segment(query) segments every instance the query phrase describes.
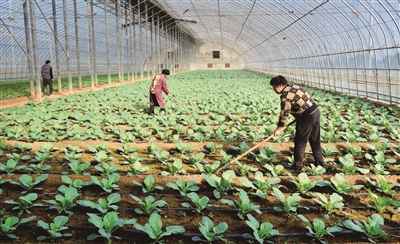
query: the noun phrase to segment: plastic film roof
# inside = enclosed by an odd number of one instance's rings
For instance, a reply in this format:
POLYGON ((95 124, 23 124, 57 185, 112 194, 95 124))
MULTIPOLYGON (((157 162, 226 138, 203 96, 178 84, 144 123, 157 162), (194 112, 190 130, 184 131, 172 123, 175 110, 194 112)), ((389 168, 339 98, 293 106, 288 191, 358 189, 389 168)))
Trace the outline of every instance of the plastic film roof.
POLYGON ((281 60, 288 60, 309 58, 318 56, 343 54, 351 52, 374 51, 374 57, 378 59, 390 56, 395 60, 390 64, 395 68, 399 68, 400 22, 400 4, 398 0, 382 1, 371 0, 353 1, 270 1, 256 0, 252 1, 234 0, 227 1, 203 0, 157 0, 153 2, 160 5, 171 15, 187 21, 182 22, 194 37, 198 43, 214 45, 232 49, 240 53, 245 62, 249 65, 259 62, 275 62, 281 60))

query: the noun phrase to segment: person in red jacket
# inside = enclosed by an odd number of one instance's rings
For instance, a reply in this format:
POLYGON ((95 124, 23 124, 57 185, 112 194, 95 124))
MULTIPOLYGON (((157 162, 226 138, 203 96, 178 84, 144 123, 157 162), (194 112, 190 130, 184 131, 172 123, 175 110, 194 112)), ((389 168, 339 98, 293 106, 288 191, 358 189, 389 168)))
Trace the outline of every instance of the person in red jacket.
POLYGON ((166 80, 167 76, 169 76, 171 72, 167 69, 163 69, 161 74, 156 74, 152 80, 152 81, 151 85, 149 89, 150 97, 150 114, 154 114, 154 107, 156 106, 160 107, 160 110, 165 112, 166 114, 164 101, 162 96, 162 92, 166 93, 169 96, 171 96, 170 92, 169 92, 166 80))
POLYGON ((322 153, 320 137, 320 112, 318 106, 308 93, 302 87, 292 84, 288 84, 286 78, 280 75, 275 77, 270 80, 270 84, 276 93, 280 94, 281 106, 281 111, 278 124, 274 132, 274 136, 278 136, 283 130, 289 114, 292 114, 296 119, 296 132, 294 140, 294 163, 286 166, 290 169, 301 170, 303 166, 303 160, 307 141, 309 141, 313 154, 315 162, 314 164, 324 166, 324 161, 322 153))

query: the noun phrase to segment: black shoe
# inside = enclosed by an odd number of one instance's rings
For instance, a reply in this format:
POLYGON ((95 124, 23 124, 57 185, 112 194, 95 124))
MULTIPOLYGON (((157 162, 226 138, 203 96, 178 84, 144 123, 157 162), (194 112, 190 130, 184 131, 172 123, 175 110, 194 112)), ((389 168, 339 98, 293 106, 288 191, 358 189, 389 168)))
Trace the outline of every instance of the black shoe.
POLYGON ((296 164, 292 164, 290 163, 286 165, 286 169, 299 170, 303 169, 302 168, 302 166, 297 166, 296 164))

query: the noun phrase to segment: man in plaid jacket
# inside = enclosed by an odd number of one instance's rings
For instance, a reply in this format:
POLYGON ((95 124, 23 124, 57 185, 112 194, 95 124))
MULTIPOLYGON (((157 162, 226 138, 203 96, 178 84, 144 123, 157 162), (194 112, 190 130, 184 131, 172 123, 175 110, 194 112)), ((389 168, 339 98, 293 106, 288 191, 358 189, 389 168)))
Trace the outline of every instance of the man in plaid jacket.
POLYGON ((276 93, 280 94, 281 106, 281 111, 278 124, 274 132, 274 136, 278 136, 283 130, 289 114, 292 114, 296 120, 296 132, 294 142, 294 164, 288 164, 286 168, 298 170, 301 170, 303 166, 303 160, 307 141, 309 141, 313 154, 315 162, 314 165, 324 165, 324 160, 322 154, 320 135, 320 112, 316 103, 306 91, 302 87, 288 83, 285 77, 279 75, 279 76, 274 77, 270 80, 270 84, 276 93))

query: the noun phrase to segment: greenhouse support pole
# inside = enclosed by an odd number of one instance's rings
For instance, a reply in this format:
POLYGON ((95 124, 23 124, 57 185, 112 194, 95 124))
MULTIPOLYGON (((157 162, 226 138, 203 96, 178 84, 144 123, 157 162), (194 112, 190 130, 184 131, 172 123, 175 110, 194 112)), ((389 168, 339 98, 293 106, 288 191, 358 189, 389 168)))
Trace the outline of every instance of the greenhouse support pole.
POLYGON ((120 0, 117 1, 116 12, 116 23, 117 31, 118 49, 118 56, 119 74, 119 81, 122 83, 120 84, 124 84, 124 74, 123 67, 122 48, 121 27, 120 19, 121 15, 121 5, 120 0))
POLYGON ((93 67, 92 65, 93 71, 95 86, 98 86, 97 66, 97 59, 96 50, 95 31, 95 25, 94 20, 96 13, 94 13, 94 7, 93 9, 94 3, 93 5, 93 0, 91 0, 90 9, 90 13, 92 14, 88 17, 91 21, 91 42, 93 54, 93 65, 94 63, 93 67))
POLYGON ((149 76, 149 62, 148 45, 148 1, 145 1, 145 60, 144 64, 146 68, 146 72, 148 78, 149 76))
POLYGON ((111 79, 110 62, 110 58, 109 43, 108 22, 108 18, 107 16, 108 12, 107 7, 108 9, 108 5, 107 1, 104 1, 104 5, 105 23, 105 27, 106 45, 106 51, 107 67, 108 85, 110 88, 111 84, 111 79))
POLYGON ((157 72, 160 73, 163 67, 162 66, 161 52, 162 48, 161 43, 162 27, 161 28, 162 23, 160 23, 160 15, 157 15, 157 19, 158 35, 158 62, 157 72))
POLYGON ((25 35, 26 45, 28 70, 29 74, 30 88, 30 92, 31 96, 34 96, 35 94, 35 86, 33 78, 33 71, 32 66, 31 49, 30 42, 29 27, 28 8, 28 2, 29 1, 25 0, 23 4, 24 22, 25 35))
MULTIPOLYGON (((93 71, 92 65, 93 67, 93 51, 91 43, 91 23, 90 18, 87 18, 88 22, 87 24, 88 26, 88 38, 89 56, 89 70, 91 77, 91 88, 94 89, 95 87, 95 83, 93 71)), ((90 15, 90 5, 89 1, 86 1, 86 7, 87 15, 90 15)))
MULTIPOLYGON (((127 66, 127 82, 131 81, 130 80, 130 71, 129 66, 130 60, 129 55, 130 57, 129 46, 129 38, 128 40, 129 34, 129 29, 131 28, 128 28, 128 12, 127 14, 128 9, 125 4, 124 10, 124 14, 125 24, 124 26, 125 32, 123 40, 125 40, 125 45, 124 45, 126 50, 127 56, 126 62, 127 66)), ((124 51, 123 53, 125 53, 124 51)))
MULTIPOLYGON (((60 69, 60 68, 59 47, 57 38, 54 38, 54 43, 56 59, 55 63, 56 63, 57 82, 58 84, 58 92, 62 92, 61 74, 60 69)), ((57 15, 56 0, 52 0, 52 6, 53 24, 53 34, 56 36, 58 36, 57 20, 57 15)))
POLYGON ((133 35, 134 29, 134 15, 132 7, 130 5, 130 10, 129 14, 130 18, 130 33, 129 37, 130 49, 130 68, 132 76, 132 83, 135 79, 135 75, 134 60, 134 38, 133 40, 134 33, 133 35))
POLYGON ((81 67, 80 51, 79 40, 79 30, 78 21, 77 4, 77 0, 75 0, 73 1, 74 5, 74 17, 75 31, 76 57, 77 69, 78 73, 78 77, 79 89, 82 89, 83 85, 82 87, 81 67))
POLYGON ((139 56, 140 74, 140 79, 143 79, 143 66, 142 62, 143 52, 143 44, 142 46, 143 40, 142 41, 143 35, 142 31, 141 14, 141 9, 140 0, 139 0, 138 5, 138 17, 139 33, 139 56))
POLYGON ((36 89, 37 97, 38 101, 41 101, 42 97, 41 92, 41 85, 40 80, 41 82, 40 76, 39 74, 40 70, 38 66, 38 58, 37 45, 36 26, 34 10, 34 0, 30 0, 30 6, 31 26, 32 43, 33 57, 33 70, 36 74, 36 89))
POLYGON ((156 39, 155 35, 156 35, 155 31, 154 20, 154 12, 152 8, 151 13, 152 18, 151 20, 150 27, 151 51, 152 62, 152 66, 151 71, 152 69, 152 75, 155 75, 155 69, 156 63, 155 65, 156 59, 155 51, 156 49, 156 39))
POLYGON ((133 66, 134 72, 133 79, 135 80, 137 73, 136 75, 137 67, 136 69, 137 64, 136 60, 137 60, 136 54, 138 53, 137 50, 137 44, 136 39, 137 33, 136 35, 135 20, 135 16, 132 9, 133 18, 132 19, 133 37, 132 42, 133 40, 133 48, 134 52, 133 57, 133 66))
POLYGON ((67 2, 66 1, 68 0, 63 0, 63 6, 64 22, 64 26, 65 44, 66 58, 68 82, 68 90, 70 95, 73 94, 73 88, 71 71, 70 66, 70 60, 69 41, 68 22, 67 2))

